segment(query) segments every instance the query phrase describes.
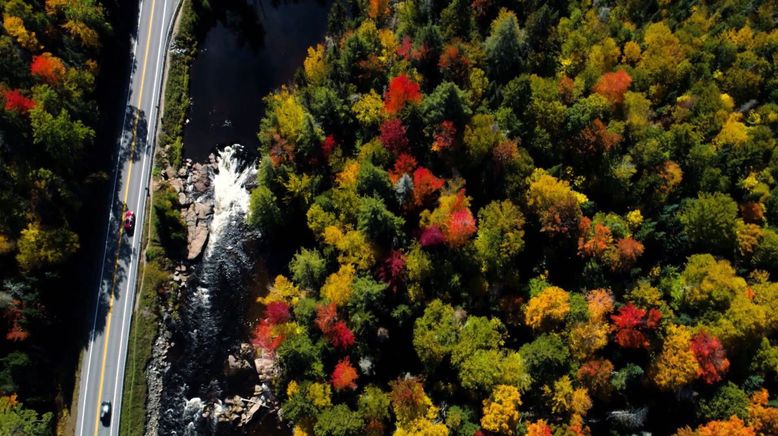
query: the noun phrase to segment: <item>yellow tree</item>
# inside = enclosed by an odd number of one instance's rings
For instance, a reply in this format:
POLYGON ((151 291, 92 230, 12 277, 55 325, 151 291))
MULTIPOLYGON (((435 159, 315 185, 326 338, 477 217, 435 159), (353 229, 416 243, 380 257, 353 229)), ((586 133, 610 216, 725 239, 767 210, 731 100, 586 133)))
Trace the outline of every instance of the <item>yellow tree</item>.
POLYGON ((7 33, 15 38, 20 45, 24 48, 31 51, 37 51, 40 47, 35 32, 29 32, 26 28, 22 19, 12 15, 4 14, 3 21, 3 25, 7 33))
POLYGON ((536 296, 531 298, 525 308, 525 321, 527 325, 534 329, 546 329, 562 321, 570 311, 569 294, 561 288, 552 286, 546 288, 536 296))
POLYGON ((699 365, 691 348, 690 343, 692 336, 692 330, 685 326, 670 324, 667 328, 662 350, 653 367, 653 379, 659 388, 666 391, 675 391, 694 380, 697 376, 699 369, 699 365))
POLYGON ((483 401, 483 415, 480 422, 482 427, 486 430, 500 434, 514 434, 519 418, 518 408, 521 404, 520 394, 516 387, 505 385, 496 386, 489 399, 483 401))
POLYGON ((327 277, 325 283, 321 289, 321 295, 325 298, 337 305, 342 305, 346 303, 351 295, 353 282, 356 274, 353 265, 347 264, 341 266, 339 270, 327 277))
POLYGON ((325 53, 325 48, 322 44, 318 44, 314 47, 309 47, 307 50, 307 56, 304 62, 304 70, 307 80, 313 85, 319 85, 326 79, 327 67, 324 57, 325 53))

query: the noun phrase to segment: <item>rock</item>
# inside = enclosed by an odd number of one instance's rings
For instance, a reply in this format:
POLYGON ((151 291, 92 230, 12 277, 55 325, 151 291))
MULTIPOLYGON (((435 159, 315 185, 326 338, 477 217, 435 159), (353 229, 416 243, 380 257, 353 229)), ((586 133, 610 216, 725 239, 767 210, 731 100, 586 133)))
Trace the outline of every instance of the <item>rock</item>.
POLYGON ((174 192, 182 193, 184 190, 184 182, 181 178, 173 177, 169 180, 169 182, 170 186, 176 191, 174 192))
POLYGON ((179 177, 186 177, 187 175, 187 168, 185 167, 183 167, 179 169, 178 174, 179 177))
POLYGON ((272 358, 263 353, 263 355, 259 357, 254 360, 254 365, 260 381, 268 381, 273 379, 279 372, 279 368, 276 361, 272 358))
POLYGON ((243 426, 250 422, 253 418, 255 414, 259 411, 264 404, 260 401, 252 403, 247 412, 242 415, 240 421, 239 426, 243 426))
POLYGON ((205 180, 199 180, 193 184, 193 189, 194 187, 195 192, 200 193, 200 194, 206 192, 209 186, 209 183, 205 180))
POLYGON ((188 233, 188 250, 187 259, 191 261, 197 258, 201 253, 207 241, 209 233, 207 225, 203 222, 200 222, 195 226, 194 231, 188 233))
POLYGON ((211 202, 194 202, 196 216, 198 220, 205 220, 213 214, 214 206, 211 202))
POLYGON ((165 179, 171 180, 175 178, 176 174, 176 173, 175 169, 171 166, 167 166, 163 172, 162 174, 165 179))
POLYGON ((185 206, 189 204, 190 201, 186 194, 182 192, 179 192, 178 195, 178 199, 179 203, 181 206, 185 206))

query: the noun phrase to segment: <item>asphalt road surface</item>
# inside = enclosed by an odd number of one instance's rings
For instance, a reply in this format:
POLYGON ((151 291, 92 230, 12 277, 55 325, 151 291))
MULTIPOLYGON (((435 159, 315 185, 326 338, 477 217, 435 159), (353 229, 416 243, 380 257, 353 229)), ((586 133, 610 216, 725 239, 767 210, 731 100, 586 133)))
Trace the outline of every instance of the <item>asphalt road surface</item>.
POLYGON ((105 248, 100 264, 101 271, 100 280, 96 290, 95 315, 89 343, 81 367, 76 434, 81 436, 118 435, 129 332, 134 303, 142 233, 151 171, 158 106, 169 32, 178 0, 141 0, 137 31, 133 47, 132 65, 127 100, 121 135, 117 144, 118 149, 108 226, 105 238, 105 248), (136 216, 137 231, 125 231, 122 224, 125 210, 133 210, 136 216), (100 410, 102 401, 111 402, 113 412, 108 420, 100 421, 100 410))

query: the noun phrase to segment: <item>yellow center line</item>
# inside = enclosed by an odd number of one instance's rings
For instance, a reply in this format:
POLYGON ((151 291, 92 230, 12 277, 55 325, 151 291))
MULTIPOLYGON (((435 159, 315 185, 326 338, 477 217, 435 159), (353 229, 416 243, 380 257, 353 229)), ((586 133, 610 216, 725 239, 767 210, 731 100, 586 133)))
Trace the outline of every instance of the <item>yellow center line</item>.
MULTIPOLYGON (((110 335, 112 311, 116 281, 116 275, 118 268, 121 240, 123 233, 123 223, 120 223, 116 254, 113 268, 111 291, 109 295, 109 302, 104 339, 98 395, 98 399, 97 412, 95 416, 95 422, 94 435, 98 435, 99 427, 100 411, 103 393, 108 340, 110 335)), ((129 164, 123 200, 123 204, 126 205, 132 176, 133 160, 133 156, 137 139, 137 129, 139 121, 139 115, 141 108, 150 42, 152 27, 153 29, 155 6, 155 0, 152 0, 151 9, 144 55, 143 65, 141 73, 140 90, 138 96, 137 110, 134 115, 131 144, 129 154, 129 164)), ((124 207, 123 205, 121 219, 123 222, 124 207)))

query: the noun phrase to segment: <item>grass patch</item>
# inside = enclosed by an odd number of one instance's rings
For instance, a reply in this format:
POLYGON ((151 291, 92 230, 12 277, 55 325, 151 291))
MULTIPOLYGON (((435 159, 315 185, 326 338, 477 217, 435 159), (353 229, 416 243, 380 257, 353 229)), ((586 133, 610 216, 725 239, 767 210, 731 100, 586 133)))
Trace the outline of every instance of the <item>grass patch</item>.
POLYGON ((164 113, 162 117, 158 139, 159 152, 156 164, 161 167, 166 163, 174 168, 180 167, 182 159, 182 137, 184 124, 190 105, 189 86, 190 66, 196 54, 198 40, 197 33, 198 15, 193 6, 192 0, 184 0, 176 34, 173 38, 169 52, 168 67, 164 97, 164 113))

